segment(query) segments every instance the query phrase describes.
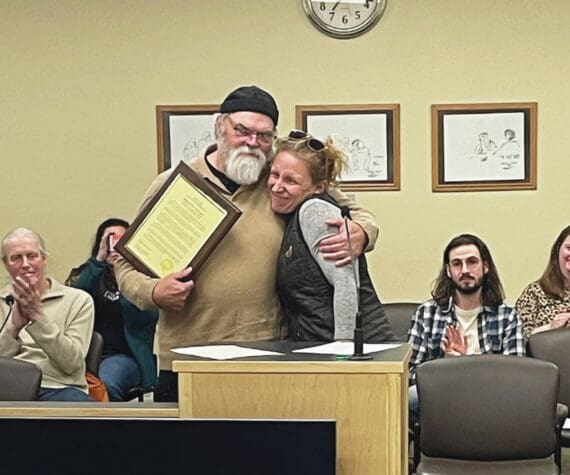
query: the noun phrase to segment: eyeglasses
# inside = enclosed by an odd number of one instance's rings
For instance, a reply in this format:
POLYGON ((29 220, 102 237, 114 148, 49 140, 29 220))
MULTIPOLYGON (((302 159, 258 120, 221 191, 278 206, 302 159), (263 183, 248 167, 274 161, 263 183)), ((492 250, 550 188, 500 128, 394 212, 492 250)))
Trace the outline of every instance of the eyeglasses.
POLYGON ((228 114, 227 118, 234 131, 238 137, 250 137, 255 136, 259 142, 263 144, 268 145, 272 143, 275 137, 274 131, 264 131, 262 132, 254 131, 246 127, 242 124, 236 124, 228 114))
POLYGON ((306 141, 306 144, 309 149, 315 152, 319 152, 326 148, 326 145, 320 140, 315 138, 309 134, 301 130, 291 130, 288 135, 288 139, 294 141, 306 141))
POLYGON ((479 265, 480 259, 475 256, 469 256, 465 259, 455 258, 449 262, 449 266, 453 268, 460 269, 464 266, 470 269, 475 267, 479 265))

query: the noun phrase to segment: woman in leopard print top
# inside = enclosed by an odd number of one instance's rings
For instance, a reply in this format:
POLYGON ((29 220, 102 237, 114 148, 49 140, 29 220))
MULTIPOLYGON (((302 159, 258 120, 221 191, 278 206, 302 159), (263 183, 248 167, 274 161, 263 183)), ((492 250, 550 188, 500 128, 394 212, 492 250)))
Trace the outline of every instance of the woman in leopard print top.
POLYGON ((537 281, 532 283, 526 288, 518 299, 515 306, 518 314, 523 323, 523 334, 528 338, 531 334, 563 327, 570 327, 570 226, 567 226, 560 234, 554 243, 551 250, 548 265, 541 278, 537 281))

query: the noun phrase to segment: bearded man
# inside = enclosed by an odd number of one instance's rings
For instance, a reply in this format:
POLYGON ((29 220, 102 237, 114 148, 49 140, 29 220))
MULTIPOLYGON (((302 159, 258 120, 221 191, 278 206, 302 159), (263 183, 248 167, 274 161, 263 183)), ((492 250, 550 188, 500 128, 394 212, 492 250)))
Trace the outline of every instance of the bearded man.
MULTIPOLYGON (((199 155, 188 162, 191 167, 214 185, 243 212, 241 216, 201 268, 198 278, 194 280, 190 268, 169 275, 161 279, 152 278, 138 272, 123 258, 116 263, 115 270, 120 290, 126 298, 142 309, 159 308, 158 338, 160 371, 158 385, 154 392, 154 401, 165 402, 178 400, 177 375, 170 370, 174 355, 170 350, 174 347, 225 341, 243 341, 268 340, 280 337, 280 307, 276 289, 276 269, 283 232, 282 219, 272 211, 267 186, 267 172, 279 114, 276 103, 270 94, 255 86, 245 86, 232 91, 223 102, 215 122, 215 134, 217 143, 201 151, 199 155)), ((349 225, 351 242, 356 254, 372 249, 378 232, 374 218, 371 214, 357 207, 338 191, 334 195, 339 203, 350 207, 353 220, 349 225)), ((339 234, 322 241, 320 247, 323 257, 336 261, 339 265, 350 262, 352 254, 347 242, 343 221, 338 219, 339 234)), ((148 203, 172 171, 166 171, 156 178, 147 192, 141 207, 148 203)))
POLYGON ((411 422, 419 421, 417 394, 415 383, 416 367, 423 362, 445 357, 488 353, 525 356, 525 342, 522 332, 522 324, 514 309, 504 304, 504 292, 498 273, 487 246, 479 237, 469 234, 462 234, 452 239, 445 249, 443 255, 443 265, 432 291, 432 299, 418 307, 412 319, 412 323, 408 335, 408 341, 412 346, 412 354, 409 365, 411 386, 409 393, 411 422))

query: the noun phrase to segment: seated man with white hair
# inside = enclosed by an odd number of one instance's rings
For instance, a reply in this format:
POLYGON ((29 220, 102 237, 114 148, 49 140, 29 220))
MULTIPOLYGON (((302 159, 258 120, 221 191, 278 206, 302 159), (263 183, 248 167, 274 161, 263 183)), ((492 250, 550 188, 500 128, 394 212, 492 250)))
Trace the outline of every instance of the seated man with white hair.
POLYGON ((64 286, 45 273, 47 256, 43 240, 39 234, 27 228, 18 228, 8 234, 2 241, 1 250, 2 261, 12 280, 10 284, 0 290, 0 356, 16 358, 36 364, 43 371, 39 400, 54 401, 90 401, 85 375, 85 358, 93 331, 94 317, 94 304, 88 293, 64 286))

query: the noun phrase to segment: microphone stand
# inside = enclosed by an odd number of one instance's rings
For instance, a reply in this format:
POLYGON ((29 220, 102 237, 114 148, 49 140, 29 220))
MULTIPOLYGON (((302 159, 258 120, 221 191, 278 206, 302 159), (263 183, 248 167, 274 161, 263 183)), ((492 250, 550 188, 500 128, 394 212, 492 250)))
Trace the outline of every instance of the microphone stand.
POLYGON ((3 330, 12 312, 14 301, 14 297, 11 295, 7 295, 4 300, 9 307, 9 310, 1 326, 0 327, 0 333, 3 330))
POLYGON ((355 322, 354 337, 354 354, 347 359, 354 361, 358 361, 371 360, 372 356, 363 353, 364 336, 363 332, 362 323, 362 319, 360 310, 357 310, 355 322))
POLYGON ((346 231, 350 254, 351 254, 351 263, 354 275, 356 290, 356 301, 357 309, 355 317, 354 338, 354 354, 347 359, 353 361, 358 361, 371 360, 372 357, 363 353, 364 335, 361 312, 360 309, 360 287, 358 271, 358 259, 354 259, 354 254, 348 224, 348 211, 343 207, 342 212, 344 218, 346 231))

